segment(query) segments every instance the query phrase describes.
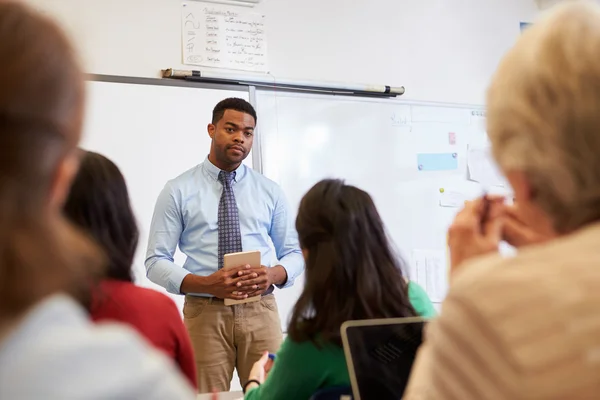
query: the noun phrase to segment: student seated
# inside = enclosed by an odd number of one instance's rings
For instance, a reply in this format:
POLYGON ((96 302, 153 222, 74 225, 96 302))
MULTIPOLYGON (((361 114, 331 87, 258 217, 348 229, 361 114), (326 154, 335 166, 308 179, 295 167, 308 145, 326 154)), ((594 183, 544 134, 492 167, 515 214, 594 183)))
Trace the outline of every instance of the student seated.
POLYGON ((133 330, 120 326, 97 327, 90 320, 82 305, 89 302, 90 284, 103 273, 104 257, 100 249, 66 221, 62 214, 63 203, 78 167, 78 144, 82 127, 84 106, 84 78, 69 41, 55 24, 18 1, 2 0, 0 4, 0 198, 0 399, 157 399, 195 399, 194 391, 168 359, 150 346, 133 330))
POLYGON ((75 178, 64 208, 65 214, 73 223, 88 233, 103 249, 109 261, 105 277, 94 292, 90 310, 91 317, 96 321, 119 321, 132 326, 155 346, 174 360, 193 386, 196 387, 196 371, 191 343, 179 312, 174 302, 165 295, 154 290, 137 286, 133 282, 132 265, 138 241, 138 230, 130 202, 125 179, 115 164, 104 156, 91 152, 85 152, 82 157, 79 172, 75 178))
POLYGON ((501 63, 488 92, 488 132, 496 160, 513 188, 516 200, 515 207, 508 208, 501 200, 489 199, 488 205, 481 199, 467 204, 457 216, 449 231, 452 273, 452 283, 440 317, 429 325, 413 369, 405 400, 502 400, 525 399, 548 400, 586 400, 600 399, 600 7, 590 2, 570 2, 564 6, 559 6, 525 32, 501 63), (501 238, 520 248, 514 258, 502 258, 497 251, 501 238))
POLYGON ((406 280, 402 272, 402 263, 394 253, 386 235, 383 223, 371 198, 366 192, 337 180, 325 180, 316 184, 302 199, 296 221, 300 243, 306 261, 305 284, 303 291, 295 306, 288 328, 288 336, 283 343, 272 368, 266 377, 265 365, 267 361, 266 355, 254 365, 246 389, 245 400, 269 399, 306 400, 319 389, 336 386, 350 385, 350 381, 340 335, 341 323, 350 320, 422 316, 431 317, 435 315, 435 310, 424 290, 415 283, 406 280))

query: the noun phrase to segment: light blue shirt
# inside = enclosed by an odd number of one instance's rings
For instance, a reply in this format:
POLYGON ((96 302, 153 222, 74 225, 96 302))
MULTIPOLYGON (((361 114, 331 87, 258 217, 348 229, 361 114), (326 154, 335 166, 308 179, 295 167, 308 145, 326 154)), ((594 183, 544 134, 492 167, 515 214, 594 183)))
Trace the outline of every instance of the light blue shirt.
MULTIPOLYGON (((223 186, 218 180, 220 169, 207 160, 167 183, 158 198, 151 226, 145 265, 149 279, 175 294, 180 294, 181 281, 190 273, 206 277, 218 270, 218 208, 223 186), (174 263, 174 253, 178 245, 187 258, 182 268, 174 263)), ((237 170, 232 186, 238 208, 243 251, 260 250, 262 264, 268 267, 279 264, 287 271, 288 279, 283 287, 292 286, 296 278, 303 271, 304 262, 290 211, 281 188, 274 182, 242 164, 237 170)))

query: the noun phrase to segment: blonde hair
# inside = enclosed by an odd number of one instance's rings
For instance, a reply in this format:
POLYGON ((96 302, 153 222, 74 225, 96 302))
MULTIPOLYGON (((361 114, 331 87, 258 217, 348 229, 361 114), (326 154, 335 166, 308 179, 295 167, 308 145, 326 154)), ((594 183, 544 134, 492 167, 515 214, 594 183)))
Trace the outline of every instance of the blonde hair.
POLYGON ((544 18, 526 31, 500 64, 488 92, 488 132, 496 160, 504 172, 519 171, 525 174, 534 192, 536 204, 552 219, 555 229, 561 233, 572 231, 586 224, 600 219, 600 7, 588 2, 574 2, 555 8, 544 18))

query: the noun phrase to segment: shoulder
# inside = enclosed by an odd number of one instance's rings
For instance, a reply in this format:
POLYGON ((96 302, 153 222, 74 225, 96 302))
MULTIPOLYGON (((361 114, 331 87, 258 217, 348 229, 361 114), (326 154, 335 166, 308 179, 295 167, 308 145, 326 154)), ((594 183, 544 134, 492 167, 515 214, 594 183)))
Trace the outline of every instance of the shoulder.
POLYGON ((412 281, 408 281, 408 290, 409 300, 411 304, 419 316, 427 318, 434 317, 436 313, 435 309, 428 295, 424 289, 417 283, 412 281))
POLYGON ((244 166, 246 173, 246 177, 251 181, 257 184, 257 186, 273 197, 275 201, 283 197, 283 191, 279 185, 274 181, 262 174, 247 166, 244 166))
POLYGON ((193 183, 197 180, 198 174, 202 174, 202 164, 198 164, 172 179, 171 179, 165 184, 164 191, 169 192, 173 194, 184 191, 193 183))
POLYGON ((271 189, 275 189, 280 190, 279 185, 274 181, 264 175, 253 169, 247 166, 244 166, 246 175, 251 180, 257 183, 266 188, 271 189))
MULTIPOLYGON (((19 356, 11 360, 11 366, 8 370, 5 365, 0 367, 3 372, 22 373, 18 380, 16 376, 4 383, 0 393, 27 398, 49 397, 56 398, 86 398, 90 392, 95 393, 97 398, 147 398, 151 399, 170 398, 194 399, 194 393, 166 357, 153 349, 135 331, 120 325, 94 325, 85 320, 72 305, 54 309, 70 316, 63 321, 51 322, 52 313, 41 314, 35 317, 36 321, 27 321, 31 329, 36 325, 44 331, 43 335, 34 335, 27 327, 20 332, 16 345, 19 356), (33 383, 28 385, 18 383, 19 381, 33 383)), ((4 373, 6 380, 11 378, 4 373)))
POLYGON ((317 346, 315 343, 309 340, 300 342, 292 340, 290 337, 286 337, 280 349, 281 353, 288 355, 293 355, 301 360, 312 359, 310 360, 318 359, 332 355, 336 356, 343 355, 343 348, 332 343, 322 343, 317 346))

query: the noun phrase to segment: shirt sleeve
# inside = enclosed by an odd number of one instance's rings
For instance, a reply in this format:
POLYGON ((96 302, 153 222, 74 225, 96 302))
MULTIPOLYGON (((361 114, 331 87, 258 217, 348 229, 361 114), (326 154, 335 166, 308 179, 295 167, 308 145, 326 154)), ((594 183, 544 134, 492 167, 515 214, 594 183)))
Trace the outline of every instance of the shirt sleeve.
POLYGON ((180 289, 183 279, 190 273, 174 263, 174 255, 183 230, 183 222, 181 210, 181 205, 177 202, 170 184, 167 184, 160 194, 157 200, 151 225, 150 230, 145 264, 148 278, 153 282, 163 287, 169 292, 175 294, 181 294, 180 289))
POLYGON ((304 266, 304 259, 299 244, 298 237, 293 220, 293 214, 289 212, 289 206, 281 189, 277 186, 277 195, 275 209, 269 234, 273 242, 277 257, 280 265, 284 267, 287 273, 287 280, 285 284, 277 287, 282 288, 286 288, 293 285, 297 277, 303 272, 304 266))
POLYGON ((444 303, 442 312, 437 319, 429 323, 426 329, 426 340, 420 349, 411 373, 410 380, 403 398, 405 400, 449 400, 472 399, 517 399, 521 398, 514 386, 519 380, 507 357, 509 353, 485 319, 474 307, 464 300, 449 296, 444 303))
POLYGON ((244 399, 247 400, 274 400, 290 398, 301 399, 308 399, 318 390, 321 381, 323 377, 319 368, 320 364, 318 359, 314 359, 314 352, 317 348, 308 350, 308 346, 294 342, 290 339, 286 338, 277 354, 275 362, 266 380, 262 385, 247 392, 244 399))

